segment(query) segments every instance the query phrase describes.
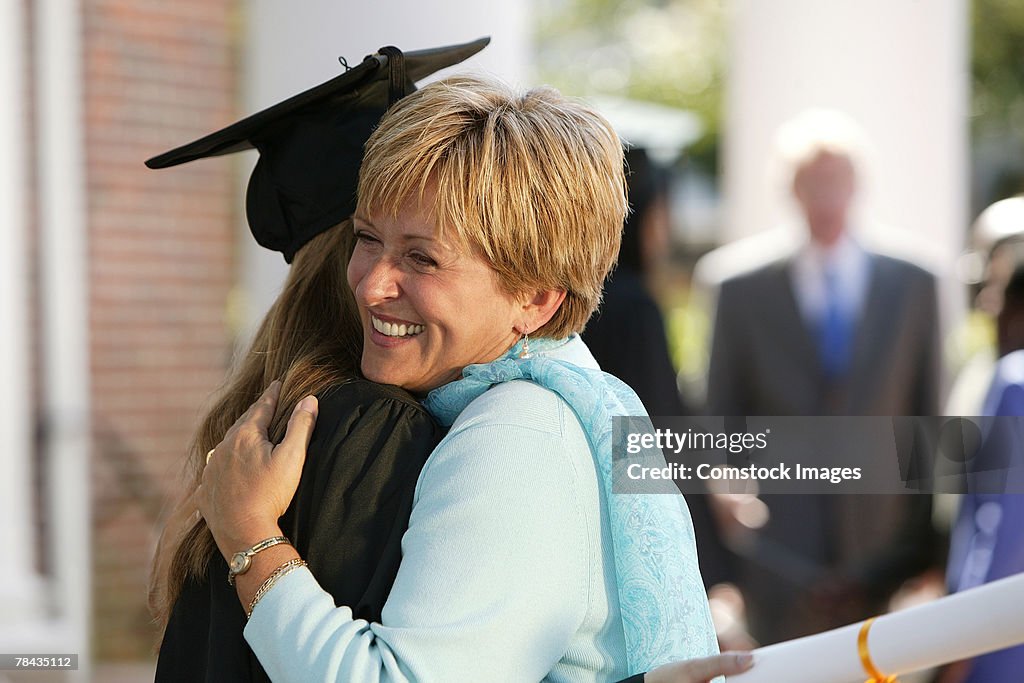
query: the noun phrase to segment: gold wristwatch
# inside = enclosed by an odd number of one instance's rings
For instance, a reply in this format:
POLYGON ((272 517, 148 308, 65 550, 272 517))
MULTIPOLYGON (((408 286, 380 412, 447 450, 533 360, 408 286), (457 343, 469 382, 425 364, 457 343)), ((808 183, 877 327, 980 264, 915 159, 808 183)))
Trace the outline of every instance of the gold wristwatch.
POLYGON ((229 565, 228 581, 229 585, 234 585, 236 575, 245 573, 250 568, 253 556, 261 551, 278 544, 286 544, 291 545, 290 540, 283 536, 276 536, 261 541, 248 549, 235 553, 230 560, 229 565))

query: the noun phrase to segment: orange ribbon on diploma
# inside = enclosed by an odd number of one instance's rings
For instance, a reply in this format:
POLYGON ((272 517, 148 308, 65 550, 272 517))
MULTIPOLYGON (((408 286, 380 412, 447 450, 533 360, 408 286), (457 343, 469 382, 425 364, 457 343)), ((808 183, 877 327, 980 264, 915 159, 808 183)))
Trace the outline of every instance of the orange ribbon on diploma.
POLYGON ((876 619, 873 617, 863 622, 858 635, 857 647, 862 666, 869 677, 865 683, 898 683, 896 675, 887 676, 878 671, 871 658, 868 643, 868 638, 871 626, 876 619))

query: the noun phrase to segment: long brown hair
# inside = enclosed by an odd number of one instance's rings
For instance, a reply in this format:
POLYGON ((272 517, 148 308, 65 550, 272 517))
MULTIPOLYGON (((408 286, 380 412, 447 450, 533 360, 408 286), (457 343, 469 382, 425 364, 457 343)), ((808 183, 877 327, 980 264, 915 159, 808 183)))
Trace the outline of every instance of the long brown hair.
POLYGON ((345 273, 353 242, 350 220, 313 237, 295 256, 283 289, 263 320, 247 352, 237 358, 236 363, 207 413, 202 419, 190 445, 184 469, 185 484, 159 539, 150 576, 149 607, 160 632, 157 643, 161 641, 173 606, 189 577, 203 577, 217 546, 208 527, 189 500, 201 481, 206 453, 220 441, 225 433, 275 378, 283 381, 277 410, 269 430, 270 440, 276 443, 283 437, 289 414, 300 399, 357 377, 362 345, 361 326, 345 273))

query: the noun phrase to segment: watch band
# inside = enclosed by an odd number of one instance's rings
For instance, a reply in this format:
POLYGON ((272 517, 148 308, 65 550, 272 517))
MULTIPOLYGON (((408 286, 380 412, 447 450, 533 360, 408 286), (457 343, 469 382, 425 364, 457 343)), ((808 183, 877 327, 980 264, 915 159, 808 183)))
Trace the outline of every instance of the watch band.
POLYGON ((246 573, 251 565, 251 560, 254 555, 266 549, 279 544, 292 544, 286 536, 276 536, 262 540, 246 550, 240 551, 234 554, 228 564, 229 568, 228 577, 228 584, 234 586, 235 578, 238 574, 246 573))

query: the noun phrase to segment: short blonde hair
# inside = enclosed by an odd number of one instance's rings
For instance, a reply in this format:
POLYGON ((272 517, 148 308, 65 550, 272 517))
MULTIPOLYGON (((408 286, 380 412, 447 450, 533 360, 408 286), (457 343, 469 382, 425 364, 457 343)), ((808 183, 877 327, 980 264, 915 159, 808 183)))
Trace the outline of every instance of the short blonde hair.
POLYGON ((459 76, 433 83, 399 101, 388 111, 367 144, 359 179, 358 211, 397 211, 410 199, 422 200, 428 188, 435 188, 432 213, 440 228, 486 260, 497 273, 501 287, 512 295, 539 290, 566 289, 566 299, 550 320, 531 335, 559 338, 581 330, 600 302, 603 281, 617 258, 627 205, 622 146, 610 124, 592 109, 544 86, 521 94, 494 80, 476 76, 459 76))

